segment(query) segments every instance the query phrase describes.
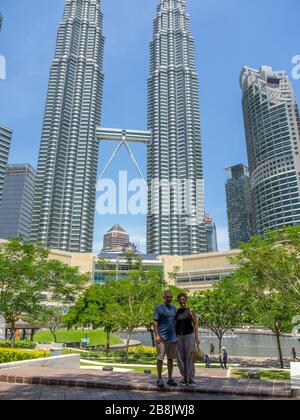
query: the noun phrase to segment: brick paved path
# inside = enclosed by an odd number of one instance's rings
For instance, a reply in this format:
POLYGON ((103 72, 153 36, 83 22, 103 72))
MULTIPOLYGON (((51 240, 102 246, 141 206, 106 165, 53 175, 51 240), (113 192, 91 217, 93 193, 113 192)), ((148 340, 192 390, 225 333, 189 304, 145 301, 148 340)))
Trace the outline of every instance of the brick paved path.
POLYGON ((94 400, 117 401, 125 400, 128 401, 144 400, 149 401, 186 401, 217 400, 254 400, 259 399, 254 397, 241 397, 214 395, 173 393, 169 394, 163 394, 159 392, 120 391, 108 390, 101 390, 82 388, 70 388, 50 386, 40 385, 27 385, 0 383, 0 400, 44 400, 94 400))
MULTIPOLYGON (((140 391, 157 392, 156 381, 156 377, 150 375, 136 374, 132 373, 128 374, 121 374, 98 371, 60 370, 36 367, 33 366, 29 367, 23 367, 0 370, 0 383, 61 386, 72 388, 101 389, 107 389, 133 391, 140 391)), ((188 393, 192 393, 193 397, 197 394, 216 394, 257 397, 286 398, 291 397, 290 383, 276 382, 252 381, 240 379, 214 378, 201 378, 197 379, 197 388, 182 387, 166 388, 165 392, 169 394, 173 392, 177 393, 181 391, 185 397, 188 393)))

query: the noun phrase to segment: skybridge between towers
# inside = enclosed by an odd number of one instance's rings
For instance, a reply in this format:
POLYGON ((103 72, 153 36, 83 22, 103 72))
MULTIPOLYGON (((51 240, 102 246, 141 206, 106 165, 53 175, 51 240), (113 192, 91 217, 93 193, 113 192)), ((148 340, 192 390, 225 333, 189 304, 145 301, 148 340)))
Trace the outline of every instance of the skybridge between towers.
POLYGON ((151 142, 152 132, 147 130, 136 130, 103 128, 97 128, 96 133, 96 140, 100 143, 104 141, 120 142, 112 154, 100 176, 99 180, 103 179, 103 178, 123 145, 125 147, 139 174, 145 183, 146 183, 142 172, 135 156, 131 148, 130 147, 129 143, 136 143, 147 144, 151 142))

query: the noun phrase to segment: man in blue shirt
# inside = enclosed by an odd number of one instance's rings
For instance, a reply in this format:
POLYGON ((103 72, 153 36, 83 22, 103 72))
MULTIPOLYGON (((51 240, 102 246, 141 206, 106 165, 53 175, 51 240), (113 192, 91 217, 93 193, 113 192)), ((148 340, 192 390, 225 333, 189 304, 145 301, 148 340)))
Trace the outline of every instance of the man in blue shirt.
POLYGON ((158 377, 157 386, 160 388, 164 388, 164 383, 162 377, 163 363, 166 355, 168 360, 168 377, 169 379, 167 384, 170 386, 177 386, 176 382, 173 378, 173 367, 176 356, 177 340, 175 326, 175 319, 177 311, 176 307, 172 303, 173 296, 171 291, 166 291, 164 294, 164 303, 157 306, 154 313, 154 331, 156 342, 158 355, 157 358, 157 365, 158 377))

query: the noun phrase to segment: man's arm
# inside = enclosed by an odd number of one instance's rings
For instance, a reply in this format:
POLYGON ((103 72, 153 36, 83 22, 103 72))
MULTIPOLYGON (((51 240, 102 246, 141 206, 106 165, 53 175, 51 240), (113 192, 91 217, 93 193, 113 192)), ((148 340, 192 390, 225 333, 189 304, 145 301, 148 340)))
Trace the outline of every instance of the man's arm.
POLYGON ((154 328, 154 332, 155 338, 157 344, 160 344, 161 340, 161 339, 158 333, 158 321, 156 320, 155 319, 153 324, 154 328))

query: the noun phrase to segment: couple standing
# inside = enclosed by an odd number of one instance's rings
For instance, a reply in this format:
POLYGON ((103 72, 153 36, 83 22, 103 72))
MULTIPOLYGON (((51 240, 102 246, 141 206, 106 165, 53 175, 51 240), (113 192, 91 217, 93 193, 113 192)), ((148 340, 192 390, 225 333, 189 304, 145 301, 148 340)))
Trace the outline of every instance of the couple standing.
POLYGON ((154 330, 158 354, 157 368, 158 372, 158 377, 157 386, 164 389, 164 383, 162 377, 163 363, 166 355, 168 360, 168 380, 167 384, 170 386, 177 386, 177 382, 173 378, 173 371, 174 359, 177 357, 178 366, 183 379, 180 384, 195 387, 195 370, 194 355, 196 347, 200 345, 199 334, 199 330, 197 318, 194 312, 187 307, 187 296, 183 293, 177 297, 180 307, 178 311, 172 303, 173 297, 172 292, 166 291, 164 294, 164 304, 157 305, 154 315, 154 330))

